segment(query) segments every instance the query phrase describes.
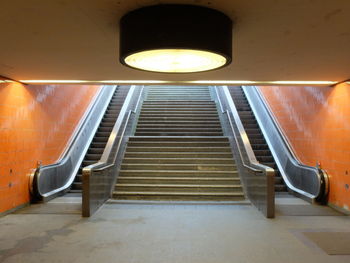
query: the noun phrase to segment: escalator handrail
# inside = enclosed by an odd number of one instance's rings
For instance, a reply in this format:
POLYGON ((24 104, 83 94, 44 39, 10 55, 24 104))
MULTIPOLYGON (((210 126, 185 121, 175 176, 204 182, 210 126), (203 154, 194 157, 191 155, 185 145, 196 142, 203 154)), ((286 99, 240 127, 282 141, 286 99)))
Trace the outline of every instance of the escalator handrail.
POLYGON ((272 168, 258 162, 238 113, 227 86, 220 86, 220 93, 217 86, 215 89, 217 99, 222 116, 226 116, 231 129, 226 132, 233 141, 231 145, 232 151, 236 159, 236 163, 246 196, 251 202, 259 210, 268 218, 273 218, 275 215, 275 205, 274 198, 275 194, 274 187, 274 182, 275 170, 272 168), (225 108, 223 105, 222 99, 224 99, 225 108))
POLYGON ((329 186, 328 181, 328 176, 326 172, 318 167, 314 167, 301 163, 297 157, 288 139, 272 111, 263 95, 261 93, 258 87, 254 86, 241 86, 247 98, 256 118, 263 133, 270 147, 270 149, 273 154, 282 176, 288 188, 312 202, 318 200, 323 201, 327 195, 329 186), (250 91, 255 92, 258 101, 267 113, 267 117, 271 119, 273 126, 277 132, 286 151, 285 153, 292 164, 301 169, 310 170, 316 176, 319 185, 318 192, 314 194, 301 189, 293 185, 288 176, 287 177, 287 172, 281 164, 278 154, 275 154, 275 150, 271 143, 270 144, 270 139, 265 129, 260 116, 255 104, 253 103, 253 99, 249 93, 250 91))
POLYGON ((258 162, 255 155, 243 125, 231 96, 228 90, 227 86, 222 86, 223 91, 228 101, 229 109, 224 110, 222 104, 221 100, 216 87, 215 86, 215 91, 217 96, 220 109, 222 113, 227 115, 231 129, 234 135, 234 139, 238 149, 243 165, 250 170, 254 172, 258 172, 268 174, 273 174, 275 173, 274 169, 268 166, 262 164, 258 162), (241 147, 239 147, 238 137, 236 132, 233 126, 232 120, 230 116, 230 111, 234 118, 235 123, 239 131, 239 137, 242 138, 244 149, 249 161, 249 164, 246 164, 242 154, 241 147))
MULTIPOLYGON (((138 97, 138 99, 134 109, 130 109, 128 110, 129 103, 130 103, 134 93, 135 86, 131 86, 120 113, 107 142, 100 160, 96 163, 83 168, 87 168, 93 170, 93 169, 98 166, 101 170, 101 165, 104 164, 109 165, 113 165, 115 160, 112 161, 114 162, 109 162, 109 159, 111 155, 113 147, 117 138, 117 134, 118 134, 120 130, 122 127, 122 132, 120 137, 123 137, 126 127, 131 115, 136 113, 136 109, 137 109, 141 100, 142 93, 142 89, 138 97), (121 127, 121 125, 125 117, 126 114, 126 118, 125 125, 121 127)), ((120 140, 115 151, 115 155, 116 157, 118 151, 119 151, 121 140, 120 140)))
POLYGON ((94 135, 114 93, 118 86, 117 85, 111 86, 106 85, 101 88, 98 94, 83 115, 72 136, 59 160, 52 164, 43 166, 39 165, 30 175, 31 178, 29 186, 33 201, 45 201, 50 199, 69 188, 73 182, 76 174, 81 162, 84 157, 89 145, 92 140, 94 135))
POLYGON ((117 178, 118 163, 122 159, 119 157, 121 153, 120 148, 122 144, 125 146, 126 142, 125 142, 129 135, 130 131, 125 136, 126 128, 133 125, 133 121, 130 121, 131 116, 137 112, 143 94, 144 86, 139 87, 137 86, 131 86, 122 107, 117 120, 109 137, 102 155, 99 161, 83 168, 83 185, 82 208, 82 215, 85 217, 91 216, 100 206, 104 204, 106 200, 110 198, 113 191, 115 182, 117 178), (103 185, 103 190, 99 189, 99 185, 103 185), (97 190, 99 194, 95 194, 97 190), (136 100, 135 95, 138 95, 136 100), (100 182, 96 182, 97 179, 100 182))

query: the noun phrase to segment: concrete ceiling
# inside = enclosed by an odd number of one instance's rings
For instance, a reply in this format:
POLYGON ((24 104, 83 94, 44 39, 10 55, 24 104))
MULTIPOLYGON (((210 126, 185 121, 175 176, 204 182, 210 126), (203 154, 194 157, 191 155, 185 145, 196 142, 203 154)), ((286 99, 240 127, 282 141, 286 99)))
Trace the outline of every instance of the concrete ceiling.
POLYGON ((168 80, 181 81, 204 80, 242 80, 265 81, 296 80, 316 80, 341 81, 350 78, 350 0, 223 0, 213 1, 209 0, 177 1, 125 0, 1 0, 0 17, 0 74, 17 80, 43 79, 60 80, 168 80), (207 6, 223 11, 234 20, 233 63, 228 67, 211 72, 188 74, 167 74, 143 72, 124 67, 118 61, 118 25, 120 17, 130 10, 159 3, 186 3, 207 6))

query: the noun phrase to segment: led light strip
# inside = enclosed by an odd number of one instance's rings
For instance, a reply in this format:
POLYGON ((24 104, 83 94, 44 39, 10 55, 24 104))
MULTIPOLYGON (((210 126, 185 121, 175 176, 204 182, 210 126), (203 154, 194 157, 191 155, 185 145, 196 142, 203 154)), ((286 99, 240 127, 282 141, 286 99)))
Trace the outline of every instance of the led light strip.
MULTIPOLYGON (((152 80, 95 80, 97 81, 89 80, 20 80, 20 82, 28 84, 186 84, 209 85, 333 85, 337 83, 337 81, 259 81, 237 80, 208 80, 186 81, 174 81, 152 80)), ((1 82, 12 82, 7 80, 2 80, 1 82)))

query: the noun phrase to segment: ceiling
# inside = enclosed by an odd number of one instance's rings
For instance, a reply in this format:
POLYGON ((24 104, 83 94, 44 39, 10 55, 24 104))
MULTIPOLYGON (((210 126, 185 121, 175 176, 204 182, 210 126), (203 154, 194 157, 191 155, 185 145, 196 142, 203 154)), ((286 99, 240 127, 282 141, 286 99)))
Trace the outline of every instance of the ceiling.
POLYGON ((177 81, 214 80, 232 81, 237 80, 267 81, 296 80, 300 81, 309 80, 341 81, 350 78, 350 0, 220 0, 216 1, 206 0, 171 1, 137 0, 1 0, 0 19, 0 74, 16 80, 157 80, 177 81), (233 62, 230 66, 215 71, 189 74, 170 74, 145 72, 131 69, 120 64, 118 58, 118 25, 120 17, 130 10, 159 3, 186 3, 206 6, 221 10, 234 20, 233 43, 233 62))

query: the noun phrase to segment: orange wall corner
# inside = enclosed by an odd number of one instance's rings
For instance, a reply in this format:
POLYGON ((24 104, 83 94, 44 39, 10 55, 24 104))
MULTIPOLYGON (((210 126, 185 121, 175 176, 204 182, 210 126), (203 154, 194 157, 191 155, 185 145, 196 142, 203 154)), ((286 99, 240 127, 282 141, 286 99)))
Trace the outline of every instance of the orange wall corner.
POLYGON ((32 86, 24 85, 14 82, 0 84, 0 214, 29 202, 29 179, 28 175, 36 166, 39 161, 44 165, 53 163, 59 158, 66 147, 77 125, 92 101, 101 89, 101 86, 93 86, 81 85, 77 86, 69 85, 38 85, 32 86))
POLYGON ((328 173, 330 182, 329 203, 346 211, 350 211, 350 85, 344 83, 333 87, 308 87, 264 86, 259 88, 280 125, 291 143, 296 155, 302 163, 315 167, 316 162, 320 162, 323 169, 328 173))

